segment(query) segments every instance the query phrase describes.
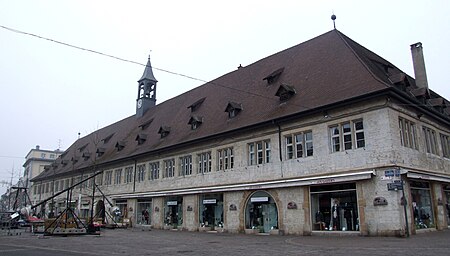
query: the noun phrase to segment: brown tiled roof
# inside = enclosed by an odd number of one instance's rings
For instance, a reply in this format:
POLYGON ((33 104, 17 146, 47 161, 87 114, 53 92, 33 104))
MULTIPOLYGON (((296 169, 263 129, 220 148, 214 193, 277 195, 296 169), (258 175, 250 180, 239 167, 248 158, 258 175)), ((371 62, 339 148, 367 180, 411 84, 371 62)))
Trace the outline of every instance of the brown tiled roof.
MULTIPOLYGON (((285 117, 310 111, 385 90, 394 87, 390 78, 403 79, 403 72, 387 61, 352 40, 337 30, 332 30, 315 38, 267 57, 247 66, 238 69, 151 108, 140 119, 133 115, 94 132, 76 141, 68 148, 64 158, 78 160, 65 166, 59 165, 57 169, 44 172, 34 180, 39 180, 51 175, 64 175, 64 173, 88 168, 96 164, 105 164, 132 158, 144 154, 149 154, 224 133, 235 131, 285 117), (281 105, 276 93, 281 84, 286 84, 295 89, 296 95, 281 105), (191 107, 198 104, 202 106, 195 110, 195 115, 202 117, 202 125, 193 131, 187 122, 192 116, 191 107), (228 105, 238 103, 242 111, 235 117, 230 119, 224 110, 228 105), (93 154, 86 160, 80 158, 84 152, 95 153, 97 148, 104 148, 104 153, 100 156, 93 154), (170 134, 164 137, 158 133, 162 127, 170 127, 170 134), (145 142, 139 145, 135 139, 143 133, 147 134, 145 142), (278 76, 271 85, 266 80, 271 76, 278 76), (77 150, 87 145, 83 152, 77 150), (117 146, 123 146, 122 150, 118 150, 117 146)), ((408 76, 408 81, 415 81, 408 76)))

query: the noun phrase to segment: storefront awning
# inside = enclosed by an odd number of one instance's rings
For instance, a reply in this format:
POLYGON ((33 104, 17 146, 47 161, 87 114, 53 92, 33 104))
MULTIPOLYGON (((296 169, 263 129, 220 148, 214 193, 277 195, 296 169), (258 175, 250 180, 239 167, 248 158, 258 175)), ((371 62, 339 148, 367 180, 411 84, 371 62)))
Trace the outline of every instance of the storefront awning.
POLYGON ((261 189, 283 188, 300 186, 321 185, 345 182, 369 179, 376 173, 372 170, 367 170, 365 171, 340 173, 325 175, 313 176, 301 178, 277 180, 229 185, 224 185, 184 189, 166 190, 162 191, 130 193, 119 195, 112 195, 113 199, 126 199, 148 197, 154 197, 174 195, 203 194, 201 193, 214 193, 230 191, 252 190, 261 189))
POLYGON ((405 171, 408 178, 425 180, 436 181, 448 183, 450 183, 450 176, 448 175, 438 174, 432 173, 416 172, 418 171, 403 170, 405 171))

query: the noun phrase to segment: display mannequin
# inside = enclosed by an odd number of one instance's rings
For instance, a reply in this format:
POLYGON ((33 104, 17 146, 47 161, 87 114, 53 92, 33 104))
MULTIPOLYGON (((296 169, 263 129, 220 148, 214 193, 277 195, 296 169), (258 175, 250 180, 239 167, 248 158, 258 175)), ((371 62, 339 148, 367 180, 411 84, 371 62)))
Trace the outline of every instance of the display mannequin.
POLYGON ((332 220, 333 226, 333 230, 340 230, 340 221, 339 214, 340 216, 339 202, 338 200, 334 200, 333 205, 331 208, 332 220))

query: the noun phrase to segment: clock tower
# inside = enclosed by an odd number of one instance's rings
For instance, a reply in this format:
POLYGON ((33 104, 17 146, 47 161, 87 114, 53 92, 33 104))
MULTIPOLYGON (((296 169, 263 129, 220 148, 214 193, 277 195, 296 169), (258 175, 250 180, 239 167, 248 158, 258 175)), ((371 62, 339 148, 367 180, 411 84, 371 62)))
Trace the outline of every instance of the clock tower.
POLYGON ((138 94, 136 102, 136 117, 142 117, 148 109, 156 105, 156 87, 157 81, 153 74, 150 59, 150 55, 144 71, 142 77, 138 81, 138 94))

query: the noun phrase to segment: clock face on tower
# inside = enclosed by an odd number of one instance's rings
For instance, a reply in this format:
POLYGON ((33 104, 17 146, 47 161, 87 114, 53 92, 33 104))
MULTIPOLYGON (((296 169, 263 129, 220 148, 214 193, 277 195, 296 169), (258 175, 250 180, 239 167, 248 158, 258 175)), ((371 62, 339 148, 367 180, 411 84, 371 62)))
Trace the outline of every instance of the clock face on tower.
POLYGON ((137 102, 137 108, 141 108, 142 106, 142 99, 139 99, 137 102))

